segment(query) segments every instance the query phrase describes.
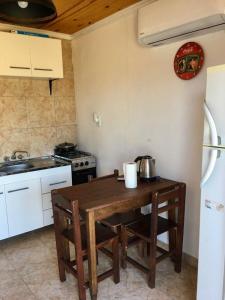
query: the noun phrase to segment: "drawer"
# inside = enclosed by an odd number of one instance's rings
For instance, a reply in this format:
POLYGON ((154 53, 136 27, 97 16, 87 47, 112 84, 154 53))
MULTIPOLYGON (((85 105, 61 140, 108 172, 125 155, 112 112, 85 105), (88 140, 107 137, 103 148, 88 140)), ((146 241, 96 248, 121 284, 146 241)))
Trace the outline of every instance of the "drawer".
POLYGON ((51 193, 47 193, 49 194, 43 194, 42 197, 42 206, 43 210, 53 209, 52 208, 51 193))
POLYGON ((53 211, 52 209, 48 209, 48 210, 43 211, 43 225, 46 226, 50 225, 54 223, 53 216, 53 211))
POLYGON ((52 191, 52 190, 61 188, 71 186, 71 173, 61 173, 63 174, 59 174, 42 177, 41 180, 42 194, 49 193, 52 191))

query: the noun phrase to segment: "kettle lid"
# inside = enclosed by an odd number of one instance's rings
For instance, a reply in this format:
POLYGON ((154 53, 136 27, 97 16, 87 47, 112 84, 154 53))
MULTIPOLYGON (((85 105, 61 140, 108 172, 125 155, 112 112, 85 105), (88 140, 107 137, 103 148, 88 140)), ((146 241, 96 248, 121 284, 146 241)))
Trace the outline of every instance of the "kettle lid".
POLYGON ((152 156, 146 155, 141 157, 143 158, 141 159, 152 159, 152 156))

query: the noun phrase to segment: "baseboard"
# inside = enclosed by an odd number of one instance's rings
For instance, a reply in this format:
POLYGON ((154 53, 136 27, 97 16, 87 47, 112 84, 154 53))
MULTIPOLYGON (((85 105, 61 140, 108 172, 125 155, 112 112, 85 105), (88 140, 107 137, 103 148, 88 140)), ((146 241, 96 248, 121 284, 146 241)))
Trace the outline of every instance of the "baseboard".
MULTIPOLYGON (((189 265, 197 269, 198 265, 198 259, 184 252, 183 253, 183 260, 189 265)), ((168 250, 168 244, 165 243, 161 241, 157 241, 157 244, 161 247, 167 250, 168 250)))
POLYGON ((183 260, 188 264, 193 267, 197 269, 198 265, 198 259, 188 254, 184 253, 183 254, 183 260))

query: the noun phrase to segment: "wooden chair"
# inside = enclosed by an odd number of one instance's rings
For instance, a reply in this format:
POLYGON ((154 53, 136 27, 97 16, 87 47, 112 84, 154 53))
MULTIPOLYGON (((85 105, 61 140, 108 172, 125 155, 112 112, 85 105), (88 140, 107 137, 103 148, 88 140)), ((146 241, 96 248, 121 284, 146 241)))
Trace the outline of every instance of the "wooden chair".
MULTIPOLYGON (((85 282, 83 261, 88 258, 86 231, 86 226, 85 222, 81 220, 79 213, 78 201, 74 200, 71 204, 71 209, 68 209, 68 204, 66 205, 62 198, 58 195, 56 190, 52 192, 52 197, 56 243, 58 261, 59 275, 60 279, 62 282, 66 280, 66 275, 65 271, 67 271, 74 275, 78 280, 78 284, 79 300, 86 300, 86 293, 85 289, 89 287, 89 281, 85 282), (72 242, 75 246, 75 261, 70 259, 69 242, 72 242)), ((108 246, 112 247, 112 261, 113 265, 111 269, 98 276, 98 282, 103 280, 108 277, 113 275, 113 279, 116 284, 120 281, 119 264, 119 248, 118 243, 119 239, 117 234, 100 224, 96 223, 95 230, 96 228, 96 251, 101 248, 108 246)))
POLYGON ((175 271, 179 273, 181 270, 183 235, 184 221, 185 203, 186 185, 182 183, 177 186, 172 190, 168 190, 161 193, 153 193, 152 198, 152 212, 144 217, 141 221, 127 226, 122 226, 122 265, 125 269, 127 261, 148 274, 148 283, 151 289, 155 287, 156 263, 171 255, 175 264, 175 271), (128 239, 128 233, 131 233, 148 243, 150 249, 149 258, 149 268, 145 267, 127 255, 128 239), (169 232, 169 252, 157 246, 157 236, 165 232, 169 232), (168 212, 168 219, 167 219, 159 215, 168 212), (157 257, 157 251, 163 253, 157 257))
MULTIPOLYGON (((121 243, 121 229, 123 225, 128 225, 138 221, 143 218, 143 213, 142 215, 140 209, 136 209, 138 210, 133 210, 123 213, 117 213, 105 219, 101 220, 101 223, 113 230, 114 232, 118 233, 120 241, 121 243)), ((91 176, 89 176, 89 182, 92 182, 102 180, 106 178, 110 178, 113 177, 117 178, 119 175, 119 170, 115 169, 113 174, 101 177, 95 178, 91 176)), ((137 238, 130 238, 128 243, 133 243, 137 241, 137 238)))

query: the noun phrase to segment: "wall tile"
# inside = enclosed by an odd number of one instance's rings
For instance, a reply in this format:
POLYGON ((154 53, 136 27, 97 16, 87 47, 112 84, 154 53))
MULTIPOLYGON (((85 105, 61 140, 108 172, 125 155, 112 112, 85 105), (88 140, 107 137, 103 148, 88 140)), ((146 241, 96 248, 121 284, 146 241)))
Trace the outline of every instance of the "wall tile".
POLYGON ((68 142, 76 144, 77 140, 76 136, 77 138, 76 129, 77 129, 76 125, 71 125, 73 126, 61 126, 56 128, 57 142, 57 144, 64 143, 64 142, 68 142))
POLYGON ((55 97, 55 106, 56 124, 59 125, 65 125, 74 124, 76 120, 76 113, 75 106, 75 102, 73 97, 55 97))
POLYGON ((34 79, 32 80, 31 81, 31 90, 29 91, 29 95, 34 96, 46 96, 46 97, 50 96, 49 85, 49 81, 47 80, 34 79))
POLYGON ((53 152, 54 148, 57 143, 56 134, 56 128, 52 127, 47 127, 49 128, 36 128, 30 129, 28 130, 29 134, 29 139, 31 155, 34 156, 50 155, 54 153, 53 152))
POLYGON ((54 99, 51 97, 32 97, 27 99, 27 105, 28 123, 28 127, 31 128, 37 127, 54 126, 55 124, 54 99))
POLYGON ((7 128, 11 129, 16 128, 27 128, 27 120, 26 107, 26 103, 25 98, 7 97, 0 97, 0 127, 3 128, 7 128))
POLYGON ((0 81, 0 94, 1 96, 14 97, 21 97, 26 95, 31 88, 31 80, 29 79, 8 78, 7 78, 1 78, 0 81))
POLYGON ((7 130, 1 130, 0 133, 0 154, 3 160, 3 156, 8 155, 6 156, 11 156, 12 152, 16 150, 25 150, 29 152, 30 152, 30 146, 27 129, 17 129, 9 130, 5 129, 7 130))
POLYGON ((64 79, 54 81, 53 84, 53 88, 52 92, 53 96, 58 96, 56 97, 63 96, 74 97, 74 81, 73 74, 72 72, 68 72, 67 75, 69 77, 65 77, 64 79))

